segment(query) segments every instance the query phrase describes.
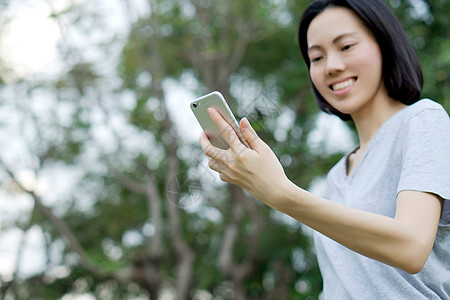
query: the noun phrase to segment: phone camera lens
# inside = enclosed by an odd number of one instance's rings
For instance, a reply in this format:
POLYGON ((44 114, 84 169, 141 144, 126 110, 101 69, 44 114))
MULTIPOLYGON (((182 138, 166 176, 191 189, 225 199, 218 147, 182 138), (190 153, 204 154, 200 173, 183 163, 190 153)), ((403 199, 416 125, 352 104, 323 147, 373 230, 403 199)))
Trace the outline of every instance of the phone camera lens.
POLYGON ((197 103, 193 103, 193 107, 196 108, 197 107, 197 103))

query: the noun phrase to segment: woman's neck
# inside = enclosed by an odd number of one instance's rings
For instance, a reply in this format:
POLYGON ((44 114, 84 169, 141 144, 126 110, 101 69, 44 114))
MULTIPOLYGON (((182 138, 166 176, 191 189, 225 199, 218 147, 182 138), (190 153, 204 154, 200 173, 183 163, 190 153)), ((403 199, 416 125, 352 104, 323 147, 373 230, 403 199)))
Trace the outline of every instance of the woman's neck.
POLYGON ((398 101, 386 96, 387 97, 381 97, 374 101, 370 102, 367 106, 356 113, 351 115, 356 127, 360 143, 360 149, 364 151, 373 137, 381 126, 385 122, 402 109, 407 106, 399 101, 398 101))

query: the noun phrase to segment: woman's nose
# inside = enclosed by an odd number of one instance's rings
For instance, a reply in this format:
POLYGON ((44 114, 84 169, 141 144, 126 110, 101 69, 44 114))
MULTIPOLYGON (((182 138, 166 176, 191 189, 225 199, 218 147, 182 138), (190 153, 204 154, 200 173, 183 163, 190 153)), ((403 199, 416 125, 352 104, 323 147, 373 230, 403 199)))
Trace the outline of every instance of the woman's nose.
POLYGON ((327 74, 331 75, 337 72, 341 72, 341 71, 345 70, 345 66, 344 62, 339 54, 335 53, 330 53, 327 58, 326 65, 326 70, 327 74))

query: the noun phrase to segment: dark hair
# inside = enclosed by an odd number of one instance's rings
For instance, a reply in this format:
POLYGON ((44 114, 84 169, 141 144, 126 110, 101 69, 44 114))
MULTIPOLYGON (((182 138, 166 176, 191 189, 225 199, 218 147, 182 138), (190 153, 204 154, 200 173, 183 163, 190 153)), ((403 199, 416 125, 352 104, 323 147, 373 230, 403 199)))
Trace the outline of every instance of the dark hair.
MULTIPOLYGON (((307 33, 309 26, 313 19, 327 8, 332 7, 345 7, 353 11, 365 24, 375 37, 381 51, 383 64, 382 67, 382 74, 389 96, 407 105, 413 104, 419 100, 423 82, 423 76, 419 60, 414 49, 411 44, 407 35, 399 21, 393 12, 383 0, 316 0, 307 7, 301 19, 298 34, 298 40, 301 52, 309 70, 310 68, 310 62, 308 54, 307 33)), ((339 116, 343 120, 351 120, 351 116, 347 114, 342 113, 330 105, 322 96, 311 81, 314 93, 318 102, 320 109, 325 112, 339 116)))

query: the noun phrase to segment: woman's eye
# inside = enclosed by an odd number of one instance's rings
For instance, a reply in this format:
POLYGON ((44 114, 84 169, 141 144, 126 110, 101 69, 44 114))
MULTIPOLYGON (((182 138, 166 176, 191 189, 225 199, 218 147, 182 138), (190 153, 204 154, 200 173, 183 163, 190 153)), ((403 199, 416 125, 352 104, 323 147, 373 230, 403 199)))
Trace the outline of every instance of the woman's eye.
POLYGON ((321 57, 313 57, 315 58, 311 58, 311 62, 317 62, 321 60, 323 58, 321 57))
POLYGON ((343 47, 342 48, 343 51, 348 50, 354 46, 353 44, 348 44, 350 45, 346 45, 343 47))

